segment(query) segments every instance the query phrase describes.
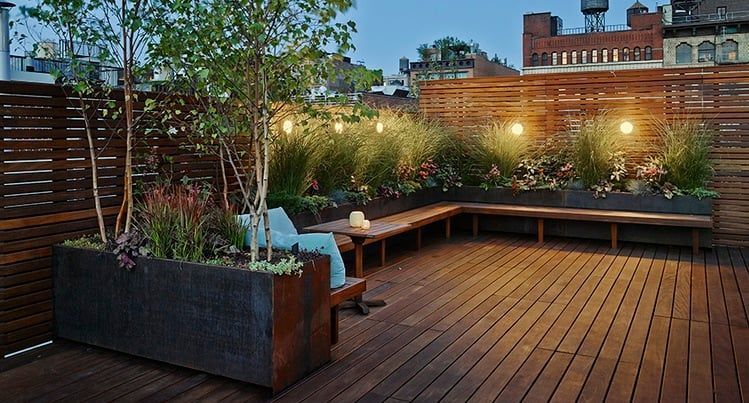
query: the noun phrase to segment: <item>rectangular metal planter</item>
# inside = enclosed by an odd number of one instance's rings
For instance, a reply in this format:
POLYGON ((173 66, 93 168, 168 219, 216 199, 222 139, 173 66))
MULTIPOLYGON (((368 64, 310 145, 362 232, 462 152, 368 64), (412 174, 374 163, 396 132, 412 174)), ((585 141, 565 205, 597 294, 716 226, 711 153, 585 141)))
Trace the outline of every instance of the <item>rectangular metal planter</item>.
POLYGON ((301 379, 330 360, 329 258, 325 256, 304 265, 302 276, 280 276, 269 273, 151 258, 138 258, 136 268, 129 270, 119 268, 114 254, 55 245, 53 259, 55 333, 59 337, 165 362, 268 387, 277 392, 301 379))

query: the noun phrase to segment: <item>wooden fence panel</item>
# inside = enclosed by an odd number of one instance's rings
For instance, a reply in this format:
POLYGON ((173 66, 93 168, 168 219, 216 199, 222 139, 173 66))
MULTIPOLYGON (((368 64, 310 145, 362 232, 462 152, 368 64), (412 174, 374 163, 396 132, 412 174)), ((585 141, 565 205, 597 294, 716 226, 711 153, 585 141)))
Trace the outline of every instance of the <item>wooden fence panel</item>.
POLYGON ((493 119, 518 121, 524 125, 526 133, 538 144, 551 137, 569 140, 563 133, 569 128, 579 124, 581 116, 592 116, 607 109, 613 119, 629 120, 635 124, 636 131, 628 141, 628 158, 635 164, 653 152, 654 131, 653 126, 656 121, 687 116, 706 120, 713 124, 717 132, 712 153, 715 163, 716 174, 711 186, 722 195, 714 203, 714 242, 719 245, 749 246, 749 65, 707 68, 634 70, 630 71, 594 72, 512 77, 494 77, 424 82, 421 89, 420 110, 428 116, 438 120, 462 133, 467 133, 493 119))
MULTIPOLYGON (((52 339, 51 246, 71 237, 96 232, 97 225, 93 202, 88 146, 77 100, 67 96, 61 87, 52 85, 11 82, 0 82, 0 117, 2 124, 0 135, 0 356, 52 339)), ((184 146, 185 138, 174 138, 161 131, 137 132, 135 144, 137 180, 150 181, 159 174, 149 171, 141 156, 154 153, 168 157, 173 180, 179 180, 184 176, 214 181, 220 173, 217 158, 192 151, 184 146)), ((96 135, 95 145, 99 148, 98 167, 101 199, 106 217, 111 224, 117 214, 122 195, 125 145, 123 120, 108 117, 100 110, 91 114, 96 135)), ((121 105, 124 98, 121 91, 113 91, 107 99, 121 105)), ((135 111, 140 117, 146 98, 156 94, 141 94, 135 111)))

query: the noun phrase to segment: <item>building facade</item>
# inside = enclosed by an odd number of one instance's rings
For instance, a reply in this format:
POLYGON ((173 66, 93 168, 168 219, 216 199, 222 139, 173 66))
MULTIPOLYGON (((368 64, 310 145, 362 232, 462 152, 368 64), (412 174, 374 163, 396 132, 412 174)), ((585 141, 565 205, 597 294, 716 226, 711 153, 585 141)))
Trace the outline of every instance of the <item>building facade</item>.
MULTIPOLYGON (((524 15, 523 51, 523 73, 529 74, 586 71, 655 68, 662 67, 663 51, 662 16, 661 11, 651 12, 642 4, 636 1, 627 11, 627 25, 591 25, 586 14, 586 27, 565 29, 561 18, 554 16, 549 12, 528 14, 524 15)), ((598 8, 598 12, 603 14, 607 10, 608 2, 603 2, 605 8, 598 8)), ((604 21, 602 16, 592 21, 604 21)), ((584 14, 586 2, 582 2, 584 14)))
POLYGON ((408 74, 410 83, 426 80, 459 79, 464 78, 496 76, 512 76, 519 75, 520 71, 501 63, 489 60, 486 54, 482 52, 468 54, 464 57, 452 60, 432 60, 412 62, 408 63, 408 70, 405 71, 401 70, 402 73, 408 74))
POLYGON ((741 63, 749 63, 749 0, 703 0, 701 1, 672 1, 668 6, 663 6, 664 22, 664 55, 663 64, 667 67, 691 67, 741 63))

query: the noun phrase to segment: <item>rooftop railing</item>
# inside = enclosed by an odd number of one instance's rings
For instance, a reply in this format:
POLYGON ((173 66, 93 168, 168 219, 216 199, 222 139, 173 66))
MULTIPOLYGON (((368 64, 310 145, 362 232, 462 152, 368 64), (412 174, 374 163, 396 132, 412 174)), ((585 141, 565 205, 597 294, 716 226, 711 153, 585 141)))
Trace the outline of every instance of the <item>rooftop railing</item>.
POLYGON ((630 30, 629 26, 625 24, 617 24, 615 25, 609 25, 605 26, 603 31, 590 31, 585 27, 567 28, 558 30, 557 34, 558 36, 567 35, 574 35, 590 33, 595 32, 610 32, 625 31, 630 30))
POLYGON ((671 24, 673 25, 682 24, 718 22, 728 21, 745 20, 749 19, 749 11, 736 11, 734 12, 706 14, 686 15, 680 16, 674 15, 671 24))

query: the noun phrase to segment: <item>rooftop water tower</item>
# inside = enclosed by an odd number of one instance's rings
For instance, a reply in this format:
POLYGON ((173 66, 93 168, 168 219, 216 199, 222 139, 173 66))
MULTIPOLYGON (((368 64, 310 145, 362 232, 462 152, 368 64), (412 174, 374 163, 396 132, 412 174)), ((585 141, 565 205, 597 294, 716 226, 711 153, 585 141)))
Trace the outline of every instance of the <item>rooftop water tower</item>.
POLYGON ((581 10, 585 17, 585 32, 605 32, 605 14, 609 9, 609 0, 581 0, 581 10))

